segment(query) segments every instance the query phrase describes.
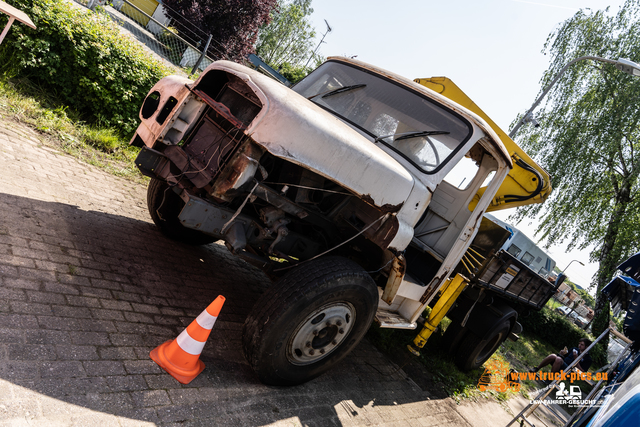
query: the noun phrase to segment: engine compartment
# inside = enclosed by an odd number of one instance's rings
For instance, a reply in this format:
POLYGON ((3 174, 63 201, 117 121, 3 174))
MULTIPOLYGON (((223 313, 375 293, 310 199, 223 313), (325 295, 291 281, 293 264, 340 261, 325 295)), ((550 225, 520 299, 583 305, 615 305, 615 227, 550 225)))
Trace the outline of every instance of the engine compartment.
POLYGON ((307 260, 329 251, 336 254, 346 254, 375 270, 391 258, 386 249, 398 230, 398 222, 393 213, 400 208, 376 207, 367 196, 360 196, 315 171, 272 154, 248 135, 247 128, 264 106, 248 84, 234 74, 220 70, 211 70, 192 86, 182 102, 171 96, 163 106, 153 91, 146 99, 141 112, 143 119, 154 120, 165 127, 151 148, 145 144, 135 162, 146 176, 166 181, 186 204, 179 217, 182 225, 224 240, 229 250, 273 271, 307 260))

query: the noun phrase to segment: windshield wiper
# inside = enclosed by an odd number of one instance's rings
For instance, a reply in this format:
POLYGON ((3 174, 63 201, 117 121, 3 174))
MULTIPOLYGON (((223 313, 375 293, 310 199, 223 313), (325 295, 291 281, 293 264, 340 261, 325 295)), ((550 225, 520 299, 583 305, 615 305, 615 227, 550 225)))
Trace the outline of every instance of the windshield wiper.
POLYGON ((322 98, 330 97, 331 96, 348 91, 355 89, 366 87, 366 84, 357 84, 353 85, 350 85, 335 89, 327 92, 323 94, 321 93, 313 95, 307 98, 308 99, 310 100, 322 94, 322 98))
MULTIPOLYGON (((399 137, 395 138, 395 141, 398 141, 408 139, 425 136, 429 136, 451 134, 447 131, 418 131, 416 132, 409 132, 401 133, 399 137)), ((382 140, 393 136, 397 136, 399 134, 391 134, 389 135, 379 136, 375 138, 374 143, 376 143, 382 140)))

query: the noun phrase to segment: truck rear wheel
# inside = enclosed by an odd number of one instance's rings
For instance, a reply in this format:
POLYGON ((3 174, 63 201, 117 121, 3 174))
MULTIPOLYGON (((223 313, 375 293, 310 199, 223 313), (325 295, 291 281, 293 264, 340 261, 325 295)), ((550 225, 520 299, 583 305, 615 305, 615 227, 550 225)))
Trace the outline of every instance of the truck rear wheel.
POLYGON ((290 272, 281 278, 260 297, 244 324, 243 333, 243 349, 245 357, 260 379, 264 384, 286 386, 300 384, 315 378, 330 369, 346 356, 360 341, 370 326, 377 308, 378 293, 376 285, 368 274, 356 263, 340 257, 327 257, 309 263, 290 272))
POLYGON ((457 366, 464 371, 468 371, 479 367, 491 357, 491 356, 507 338, 511 327, 510 320, 505 320, 497 326, 489 336, 484 339, 469 330, 462 338, 458 348, 455 354, 455 361, 457 366))
POLYGON ((171 190, 166 182, 155 179, 151 179, 147 191, 147 204, 150 215, 153 221, 163 234, 174 240, 193 245, 202 245, 212 243, 218 239, 195 230, 184 227, 180 222, 178 217, 185 204, 183 200, 173 191, 171 190))
POLYGON ((465 334, 466 334, 467 330, 460 325, 457 321, 452 321, 447 328, 444 333, 441 343, 441 348, 448 353, 452 355, 455 354, 455 351, 460 343, 465 334))

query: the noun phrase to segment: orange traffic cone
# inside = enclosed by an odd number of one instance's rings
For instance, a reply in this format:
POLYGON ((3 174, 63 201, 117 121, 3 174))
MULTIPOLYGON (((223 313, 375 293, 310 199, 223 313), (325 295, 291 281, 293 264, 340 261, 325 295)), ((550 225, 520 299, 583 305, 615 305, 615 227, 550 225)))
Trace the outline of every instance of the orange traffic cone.
POLYGON ((225 301, 225 297, 220 295, 174 340, 170 340, 162 344, 150 352, 150 356, 157 364, 181 383, 188 384, 204 370, 205 366, 199 357, 208 337, 225 301))

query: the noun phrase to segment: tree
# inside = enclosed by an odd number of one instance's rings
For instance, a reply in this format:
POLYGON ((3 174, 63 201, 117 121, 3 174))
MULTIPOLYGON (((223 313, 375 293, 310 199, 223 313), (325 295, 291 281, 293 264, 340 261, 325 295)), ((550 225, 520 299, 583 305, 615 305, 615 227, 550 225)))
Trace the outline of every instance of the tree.
MULTIPOLYGON (((520 142, 551 174, 554 191, 551 198, 543 205, 534 205, 519 210, 515 217, 542 215, 537 232, 547 239, 547 245, 568 241, 569 248, 595 246, 590 256, 592 262, 597 262, 599 267, 592 284, 596 289, 595 317, 592 330, 596 336, 606 329, 609 323, 609 303, 600 291, 610 281, 618 264, 637 250, 639 239, 638 177, 640 172, 640 80, 616 70, 614 66, 597 61, 583 60, 571 66, 549 93, 543 112, 538 117, 540 128, 523 127, 520 142)), ((576 58, 589 55, 607 58, 627 58, 637 62, 640 58, 640 6, 638 0, 628 0, 614 16, 604 11, 581 10, 562 24, 550 36, 543 50, 551 56, 551 63, 541 82, 545 87, 567 63, 576 58)))
POLYGON ((276 70, 286 65, 290 68, 296 68, 303 61, 309 58, 312 53, 313 43, 315 32, 309 21, 309 17, 313 11, 311 7, 311 0, 279 0, 277 8, 271 12, 271 22, 260 28, 255 52, 268 64, 276 70))
POLYGON ((284 63, 279 67, 278 71, 290 82, 294 84, 303 79, 312 69, 300 65, 298 66, 294 66, 288 63, 284 63))
POLYGON ((580 296, 584 303, 584 304, 593 309, 595 308, 595 300, 587 291, 582 289, 578 289, 577 292, 580 296))
MULTIPOLYGON (((180 28, 188 28, 193 25, 200 29, 207 35, 212 35, 212 43, 223 50, 223 55, 230 59, 243 59, 250 53, 254 51, 254 45, 256 41, 259 27, 269 22, 271 12, 276 5, 277 0, 164 0, 165 9, 170 17, 183 25, 177 27, 181 33, 187 31, 180 28)), ((193 35, 186 35, 186 38, 191 39, 193 35)))
POLYGON ((616 328, 620 333, 624 333, 624 329, 623 324, 626 314, 626 312, 620 312, 618 316, 614 316, 612 320, 616 326, 616 328))
POLYGON ((593 309, 595 306, 595 301, 593 297, 584 289, 580 287, 570 280, 569 279, 565 279, 564 283, 571 287, 575 292, 579 295, 582 302, 593 309))

